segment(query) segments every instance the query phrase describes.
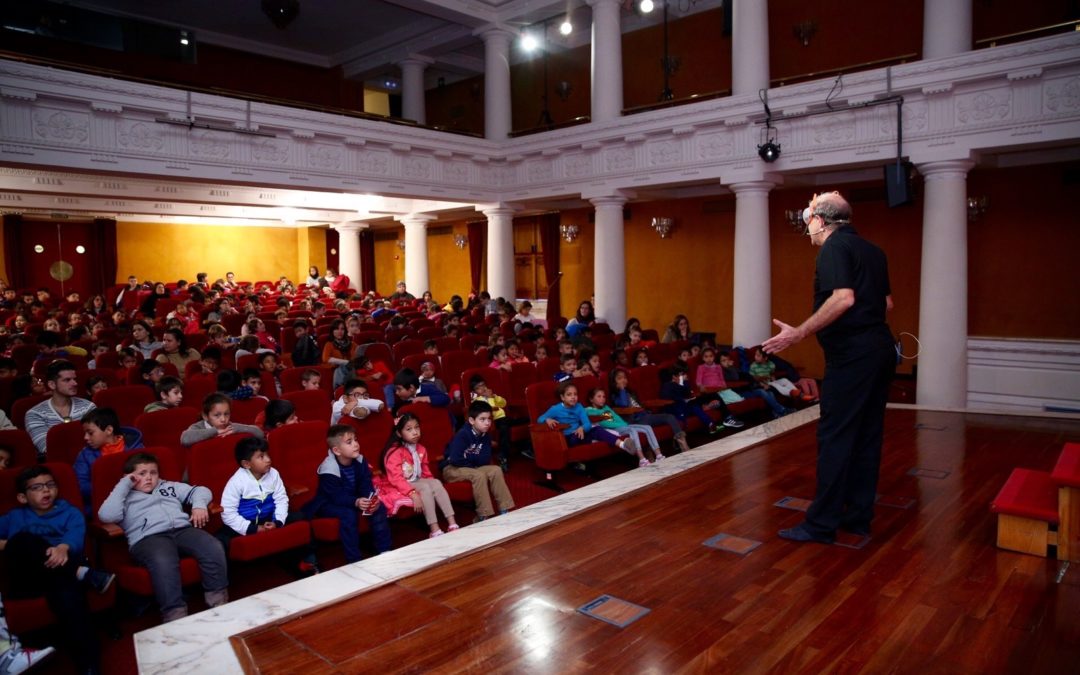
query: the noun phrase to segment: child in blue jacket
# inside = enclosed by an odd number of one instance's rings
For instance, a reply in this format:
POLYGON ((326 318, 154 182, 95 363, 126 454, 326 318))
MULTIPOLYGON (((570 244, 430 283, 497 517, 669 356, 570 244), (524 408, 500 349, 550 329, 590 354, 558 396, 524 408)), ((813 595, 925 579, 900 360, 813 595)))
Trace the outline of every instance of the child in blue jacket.
POLYGON ((603 442, 637 455, 637 445, 631 438, 621 438, 616 433, 592 424, 584 408, 578 401, 578 389, 571 379, 558 383, 556 391, 561 403, 555 404, 538 418, 538 423, 545 423, 550 428, 555 429, 561 424, 568 425, 563 431, 568 445, 572 446, 588 442, 603 442))
POLYGON ((90 513, 91 503, 91 474, 92 466, 101 456, 120 453, 143 447, 141 431, 132 427, 121 427, 116 412, 110 408, 97 408, 87 413, 82 419, 86 447, 81 450, 75 460, 74 469, 83 498, 86 512, 90 513))
POLYGON ((100 593, 106 593, 116 575, 88 568, 83 554, 86 533, 85 518, 78 508, 60 498, 56 479, 47 466, 35 465, 21 472, 16 481, 17 499, 20 505, 0 518, 0 548, 5 552, 10 578, 18 582, 12 584, 7 596, 14 598, 31 598, 44 596, 50 608, 59 619, 64 633, 71 642, 72 652, 80 671, 98 672, 100 665, 98 640, 89 617, 84 588, 89 587, 100 593))
POLYGON ((354 431, 349 425, 332 425, 327 432, 328 456, 317 469, 319 482, 316 497, 303 508, 309 517, 328 517, 339 519, 339 532, 347 563, 362 560, 359 542, 359 517, 367 517, 374 536, 376 550, 381 553, 391 550, 392 546, 391 534, 386 512, 373 486, 371 472, 361 453, 354 431))

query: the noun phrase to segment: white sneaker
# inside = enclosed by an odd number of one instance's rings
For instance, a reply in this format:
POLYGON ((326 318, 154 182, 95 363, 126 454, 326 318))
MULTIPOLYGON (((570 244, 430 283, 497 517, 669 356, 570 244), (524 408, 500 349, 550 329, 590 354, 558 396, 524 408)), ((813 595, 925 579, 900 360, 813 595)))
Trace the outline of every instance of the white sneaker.
POLYGON ((643 457, 639 461, 639 467, 645 467, 650 466, 650 464, 649 460, 643 457))
POLYGON ((0 673, 7 675, 15 675, 26 671, 51 656, 55 651, 53 647, 48 647, 41 649, 34 649, 14 647, 0 655, 0 673))
POLYGON ((438 530, 432 531, 429 534, 429 538, 435 538, 441 536, 445 534, 443 530, 439 529, 438 530))
POLYGON ((653 463, 659 462, 660 461, 666 458, 666 456, 656 451, 653 463))

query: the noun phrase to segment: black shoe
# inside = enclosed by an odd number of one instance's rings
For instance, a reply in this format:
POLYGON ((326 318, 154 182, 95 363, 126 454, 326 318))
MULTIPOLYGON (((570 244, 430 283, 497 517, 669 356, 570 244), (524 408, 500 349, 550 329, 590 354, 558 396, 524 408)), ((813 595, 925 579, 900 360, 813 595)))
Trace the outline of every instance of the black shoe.
POLYGON ((501 458, 499 461, 499 465, 501 469, 504 474, 509 472, 509 466, 507 458, 501 458))
POLYGON ((520 454, 523 457, 530 460, 534 460, 535 456, 533 450, 530 448, 526 448, 521 450, 520 454))
POLYGON ((581 462, 577 462, 570 465, 571 470, 583 474, 587 474, 589 470, 585 464, 581 462))
POLYGON ((84 578, 84 582, 99 594, 105 594, 109 589, 115 580, 116 576, 115 574, 101 570, 89 569, 84 578))
POLYGON ((801 543, 812 542, 826 544, 832 544, 834 540, 832 537, 817 536, 806 530, 801 524, 792 528, 785 529, 778 531, 778 536, 784 539, 801 543))

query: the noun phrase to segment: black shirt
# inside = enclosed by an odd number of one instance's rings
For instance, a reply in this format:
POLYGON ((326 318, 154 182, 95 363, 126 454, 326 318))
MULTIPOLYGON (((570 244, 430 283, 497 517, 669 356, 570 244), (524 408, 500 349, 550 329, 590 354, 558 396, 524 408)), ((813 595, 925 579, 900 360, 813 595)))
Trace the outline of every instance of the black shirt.
POLYGON ((856 353, 873 346, 879 346, 880 338, 885 337, 884 345, 891 345, 891 338, 886 321, 886 296, 891 294, 886 256, 881 249, 859 236, 852 226, 842 226, 832 233, 823 244, 817 258, 814 285, 814 312, 818 310, 832 294, 835 289, 849 288, 854 290, 855 303, 835 321, 818 332, 817 337, 826 354, 826 360, 856 353))

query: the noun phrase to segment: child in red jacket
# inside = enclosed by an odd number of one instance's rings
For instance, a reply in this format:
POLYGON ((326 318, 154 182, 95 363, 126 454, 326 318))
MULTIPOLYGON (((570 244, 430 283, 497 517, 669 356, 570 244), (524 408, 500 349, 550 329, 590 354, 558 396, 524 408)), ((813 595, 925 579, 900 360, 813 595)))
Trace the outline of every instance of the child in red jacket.
POLYGON ((420 422, 415 415, 407 413, 398 418, 381 458, 382 475, 374 478, 380 499, 393 516, 401 507, 410 507, 423 514, 430 530, 431 539, 444 534, 439 525, 436 509, 437 504, 448 522, 447 532, 459 529, 449 496, 441 482, 433 476, 429 466, 426 449, 420 443, 420 422))

